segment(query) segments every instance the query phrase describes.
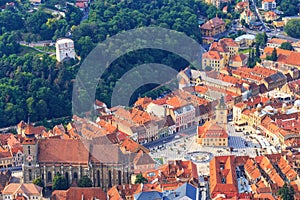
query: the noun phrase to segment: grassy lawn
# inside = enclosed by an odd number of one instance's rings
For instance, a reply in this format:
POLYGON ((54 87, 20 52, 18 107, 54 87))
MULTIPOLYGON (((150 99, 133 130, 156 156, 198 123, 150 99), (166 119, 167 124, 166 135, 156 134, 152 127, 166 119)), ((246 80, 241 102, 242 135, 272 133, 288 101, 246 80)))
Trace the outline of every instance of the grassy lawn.
POLYGON ((246 49, 239 50, 239 53, 248 54, 250 49, 250 48, 246 49))
POLYGON ((20 49, 21 49, 20 53, 16 54, 19 56, 22 56, 28 53, 31 54, 37 54, 41 52, 39 52, 34 49, 33 48, 21 45, 20 49))
POLYGON ((56 51, 54 46, 37 46, 34 48, 41 50, 41 51, 50 52, 55 52, 56 51))

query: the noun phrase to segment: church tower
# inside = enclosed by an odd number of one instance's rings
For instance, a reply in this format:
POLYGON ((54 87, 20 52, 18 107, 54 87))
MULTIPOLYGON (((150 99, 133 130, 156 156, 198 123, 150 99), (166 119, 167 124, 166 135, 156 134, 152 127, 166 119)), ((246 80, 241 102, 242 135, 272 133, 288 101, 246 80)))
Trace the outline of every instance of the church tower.
POLYGON ((221 98, 215 110, 216 116, 215 120, 216 124, 220 126, 226 130, 227 121, 227 117, 228 113, 227 106, 225 103, 224 97, 222 95, 221 98))
POLYGON ((24 183, 29 183, 33 181, 34 179, 38 178, 40 174, 38 169, 37 162, 38 147, 38 143, 36 139, 34 134, 30 131, 30 126, 28 126, 25 131, 26 137, 24 140, 22 144, 23 148, 24 157, 22 169, 23 173, 23 177, 24 183))

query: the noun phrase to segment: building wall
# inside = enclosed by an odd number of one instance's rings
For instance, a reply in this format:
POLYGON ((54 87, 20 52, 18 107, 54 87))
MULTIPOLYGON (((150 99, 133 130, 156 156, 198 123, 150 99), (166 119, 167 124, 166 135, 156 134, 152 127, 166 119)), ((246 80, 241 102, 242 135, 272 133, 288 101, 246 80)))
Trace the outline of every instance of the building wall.
POLYGON ((75 58, 75 53, 74 42, 72 40, 68 39, 61 39, 63 40, 58 40, 56 43, 56 57, 57 61, 61 62, 62 61, 66 58, 68 57, 71 58, 75 58))
POLYGON ((14 160, 13 163, 14 166, 22 166, 23 162, 23 153, 19 151, 19 152, 15 154, 13 160, 14 160))
POLYGON ((193 125, 194 125, 195 119, 195 109, 193 106, 192 109, 188 111, 184 111, 183 113, 179 114, 175 114, 175 118, 176 128, 178 130, 183 130, 193 125))
POLYGON ((276 9, 276 2, 275 1, 273 2, 268 2, 262 3, 262 9, 267 10, 271 10, 276 9))
POLYGON ((214 70, 216 71, 220 71, 221 69, 225 67, 224 64, 224 58, 223 58, 219 60, 211 59, 207 58, 203 58, 205 59, 202 59, 202 65, 205 69, 205 67, 210 67, 214 70))
POLYGON ((203 146, 228 146, 228 138, 203 138, 200 144, 203 146))
POLYGON ((92 179, 94 186, 100 187, 106 191, 111 185, 125 184, 129 183, 129 180, 133 170, 130 163, 126 162, 122 164, 106 163, 94 163, 91 161, 88 166, 82 163, 72 163, 68 162, 64 163, 56 163, 55 161, 52 163, 39 163, 36 156, 37 154, 37 144, 27 145, 23 144, 24 158, 24 164, 22 168, 23 174, 23 178, 24 183, 32 183, 33 180, 41 176, 45 186, 52 186, 54 176, 59 173, 59 174, 64 176, 68 181, 70 185, 74 179, 77 181, 82 177, 86 175, 92 179), (29 162, 26 158, 28 155, 35 156, 33 161, 29 162), (30 147, 30 152, 28 147, 28 146, 30 147))
POLYGON ((221 26, 217 26, 210 30, 202 29, 201 30, 202 35, 207 37, 211 37, 216 35, 225 31, 225 25, 219 25, 221 26))

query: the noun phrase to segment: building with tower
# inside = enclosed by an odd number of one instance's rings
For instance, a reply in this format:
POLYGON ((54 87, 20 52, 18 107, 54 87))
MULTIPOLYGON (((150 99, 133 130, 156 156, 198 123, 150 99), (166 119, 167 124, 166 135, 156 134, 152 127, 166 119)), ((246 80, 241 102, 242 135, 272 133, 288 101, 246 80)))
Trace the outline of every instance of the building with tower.
POLYGON ((215 110, 216 115, 214 120, 209 120, 205 122, 203 126, 198 126, 197 131, 197 137, 196 141, 197 143, 202 145, 203 146, 228 146, 228 135, 226 131, 227 119, 227 112, 228 114, 226 103, 225 105, 224 97, 222 96, 215 110))
POLYGON ((206 121, 203 126, 198 126, 197 133, 197 139, 196 141, 197 143, 202 145, 203 146, 211 146, 224 147, 228 146, 228 134, 227 134, 225 129, 220 126, 216 124, 211 121, 206 121))
POLYGON ((63 38, 65 39, 61 39, 57 40, 56 45, 56 58, 58 62, 62 62, 63 60, 69 58, 73 58, 74 60, 76 53, 75 55, 74 41, 68 38, 63 38))
POLYGON ((105 136, 101 136, 92 140, 87 141, 74 139, 59 139, 55 138, 41 139, 36 139, 33 134, 28 134, 23 143, 24 158, 24 163, 22 167, 23 173, 24 183, 31 183, 36 178, 41 177, 43 182, 46 187, 52 187, 54 176, 58 174, 64 176, 70 185, 76 183, 79 179, 85 175, 89 177, 93 182, 93 186, 101 188, 106 191, 114 185, 128 184, 131 176, 134 170, 133 162, 137 155, 137 153, 124 150, 117 145, 111 143, 109 139, 105 136))
POLYGON ((227 121, 227 117, 228 113, 227 106, 224 99, 224 96, 221 96, 219 103, 216 107, 215 112, 216 116, 215 114, 215 123, 219 126, 226 130, 227 121))

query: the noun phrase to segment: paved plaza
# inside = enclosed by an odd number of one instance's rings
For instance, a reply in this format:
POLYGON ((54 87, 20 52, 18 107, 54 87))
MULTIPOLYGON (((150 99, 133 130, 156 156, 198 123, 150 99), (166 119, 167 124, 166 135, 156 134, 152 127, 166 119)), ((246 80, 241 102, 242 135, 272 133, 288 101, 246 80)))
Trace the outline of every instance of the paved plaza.
POLYGON ((261 147, 259 143, 255 138, 242 132, 236 132, 232 122, 230 122, 227 127, 227 131, 229 136, 229 147, 204 147, 196 143, 196 132, 193 134, 185 135, 185 136, 181 134, 181 137, 173 140, 165 145, 160 149, 151 151, 151 156, 154 158, 163 158, 165 162, 169 160, 179 159, 184 160, 188 159, 188 155, 194 152, 207 152, 212 154, 209 160, 206 159, 207 155, 206 154, 193 156, 200 160, 198 162, 194 162, 197 166, 200 175, 209 175, 209 162, 213 156, 231 155, 242 156, 247 156, 254 157, 260 154, 262 151, 261 147), (230 152, 230 147, 232 147, 234 151, 230 152))

